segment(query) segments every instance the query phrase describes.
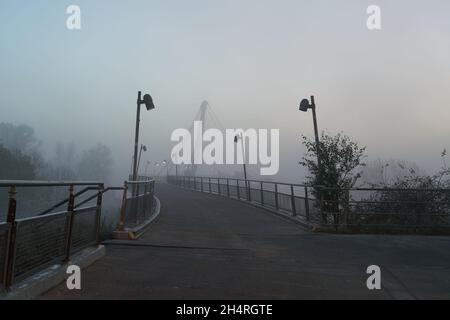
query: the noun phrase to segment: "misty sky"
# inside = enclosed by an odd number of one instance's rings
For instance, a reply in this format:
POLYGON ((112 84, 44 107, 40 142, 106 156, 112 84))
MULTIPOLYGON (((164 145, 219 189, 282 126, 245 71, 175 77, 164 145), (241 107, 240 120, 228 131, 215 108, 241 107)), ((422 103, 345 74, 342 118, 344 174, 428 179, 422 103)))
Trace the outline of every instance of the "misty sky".
POLYGON ((301 98, 315 94, 318 110, 319 128, 334 133, 343 131, 367 147, 370 158, 409 160, 430 171, 440 167, 440 151, 450 147, 450 6, 449 0, 413 1, 409 0, 275 1, 247 0, 233 1, 138 1, 88 0, 57 1, 0 0, 0 121, 33 126, 47 151, 52 149, 55 143, 75 141, 79 149, 102 141, 113 149, 118 172, 127 174, 131 159, 137 90, 152 93, 158 110, 143 113, 141 141, 149 146, 152 162, 169 158, 171 131, 176 128, 188 127, 203 100, 207 99, 226 128, 279 128, 281 132, 281 167, 279 179, 294 181, 302 178, 305 172, 297 164, 303 152, 299 138, 301 134, 313 135, 311 115, 298 112, 298 104, 301 98), (82 31, 71 31, 66 28, 66 7, 71 4, 80 5, 82 12, 82 31), (366 27, 366 8, 372 4, 380 5, 382 12, 382 31, 369 31, 366 27))

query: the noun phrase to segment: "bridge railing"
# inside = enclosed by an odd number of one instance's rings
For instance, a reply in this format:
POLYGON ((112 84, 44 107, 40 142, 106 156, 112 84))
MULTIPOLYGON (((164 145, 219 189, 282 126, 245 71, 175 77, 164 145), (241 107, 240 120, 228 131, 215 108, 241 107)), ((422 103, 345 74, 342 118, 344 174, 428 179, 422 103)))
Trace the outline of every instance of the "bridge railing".
POLYGON ((181 187, 208 193, 216 194, 240 200, 247 201, 290 215, 309 224, 328 229, 359 232, 432 233, 450 233, 450 189, 404 189, 382 188, 361 188, 343 189, 318 186, 313 187, 299 184, 291 184, 268 181, 247 180, 228 178, 177 176, 168 176, 168 182, 181 187))
POLYGON ((117 229, 122 232, 126 228, 131 228, 136 227, 150 218, 154 212, 156 203, 154 199, 155 187, 155 179, 143 178, 139 181, 127 181, 124 183, 122 204, 119 223, 117 229))
POLYGON ((25 181, 0 181, 0 188, 8 188, 7 218, 5 222, 0 222, 0 288, 8 288, 15 283, 40 270, 50 265, 69 261, 72 255, 90 246, 99 244, 100 238, 100 228, 102 201, 102 195, 109 190, 122 188, 111 188, 105 189, 102 182, 47 182, 25 181), (60 188, 67 187, 67 198, 49 209, 35 216, 23 218, 17 218, 17 196, 26 189, 45 188, 60 188), (81 198, 87 191, 94 191, 94 195, 81 198), (65 209, 55 211, 65 205, 65 209))
POLYGON ((315 217, 312 213, 317 211, 315 200, 307 186, 299 184, 293 184, 254 180, 247 180, 232 178, 198 177, 182 176, 168 176, 168 182, 181 187, 208 193, 216 194, 239 200, 249 201, 281 212, 284 212, 293 216, 309 221, 315 217))

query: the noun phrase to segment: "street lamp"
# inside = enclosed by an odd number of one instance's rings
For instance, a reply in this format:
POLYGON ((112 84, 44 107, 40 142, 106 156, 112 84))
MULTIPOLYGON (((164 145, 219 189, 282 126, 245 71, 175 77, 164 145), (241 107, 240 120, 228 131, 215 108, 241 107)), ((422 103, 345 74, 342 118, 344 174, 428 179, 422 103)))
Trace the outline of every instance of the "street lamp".
POLYGON ((312 109, 313 119, 315 137, 316 147, 317 160, 319 172, 319 177, 320 183, 322 182, 320 178, 321 176, 321 171, 322 169, 320 155, 320 145, 318 129, 316 113, 316 108, 314 96, 311 96, 311 104, 307 99, 303 99, 300 104, 299 109, 299 110, 303 112, 307 112, 309 110, 307 109, 312 109))
POLYGON ((143 95, 145 96, 141 100, 141 91, 138 92, 137 105, 136 123, 135 136, 134 154, 133 165, 133 181, 137 181, 138 169, 138 156, 139 134, 140 112, 141 104, 145 104, 147 110, 149 111, 155 108, 152 97, 148 94, 143 95))

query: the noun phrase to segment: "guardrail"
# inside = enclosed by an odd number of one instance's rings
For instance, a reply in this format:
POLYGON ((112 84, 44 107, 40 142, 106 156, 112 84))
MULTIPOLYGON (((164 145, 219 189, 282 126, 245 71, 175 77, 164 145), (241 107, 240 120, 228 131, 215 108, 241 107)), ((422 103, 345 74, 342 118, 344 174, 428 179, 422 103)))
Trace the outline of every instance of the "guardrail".
POLYGON ((300 184, 291 184, 268 181, 204 177, 168 176, 168 183, 192 190, 220 195, 257 204, 294 217, 310 225, 327 230, 351 232, 410 233, 450 233, 450 189, 405 189, 383 188, 355 188, 349 189, 329 188, 321 186, 308 186, 300 184))
POLYGON ((119 223, 117 227, 118 231, 124 231, 125 228, 132 228, 137 226, 149 219, 153 213, 155 208, 154 194, 155 190, 155 180, 146 177, 147 180, 143 179, 140 181, 127 181, 124 183, 122 204, 119 223))
POLYGON ((0 188, 9 188, 8 209, 6 222, 0 223, 0 287, 8 289, 11 285, 52 264, 67 262, 72 255, 92 245, 98 245, 100 241, 100 223, 102 203, 102 197, 105 191, 123 189, 121 188, 105 188, 102 182, 58 182, 24 181, 0 181, 0 188), (16 215, 17 211, 17 202, 16 197, 19 189, 34 188, 48 188, 51 187, 68 187, 68 198, 49 209, 42 212, 36 216, 18 219, 16 215), (95 194, 77 203, 81 195, 93 190, 95 194), (64 205, 68 205, 64 211, 52 212, 64 205), (83 206, 94 200, 96 204, 83 206), (84 188, 76 193, 75 189, 80 187, 84 188))

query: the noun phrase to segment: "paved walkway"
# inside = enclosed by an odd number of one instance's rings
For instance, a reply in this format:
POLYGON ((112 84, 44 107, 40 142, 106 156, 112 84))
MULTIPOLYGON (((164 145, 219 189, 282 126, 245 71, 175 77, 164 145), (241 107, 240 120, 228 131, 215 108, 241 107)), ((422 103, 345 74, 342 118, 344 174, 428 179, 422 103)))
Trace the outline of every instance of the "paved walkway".
POLYGON ((265 211, 237 201, 162 184, 157 186, 157 194, 162 203, 161 217, 139 241, 132 242, 108 244, 106 257, 82 272, 82 291, 68 291, 64 283, 44 295, 42 299, 324 299, 333 298, 346 299, 443 298, 450 299, 450 237, 378 236, 352 236, 317 234, 307 232, 297 225, 286 221, 265 211), (374 263, 382 268, 382 291, 369 291, 366 287, 366 267, 374 263))

